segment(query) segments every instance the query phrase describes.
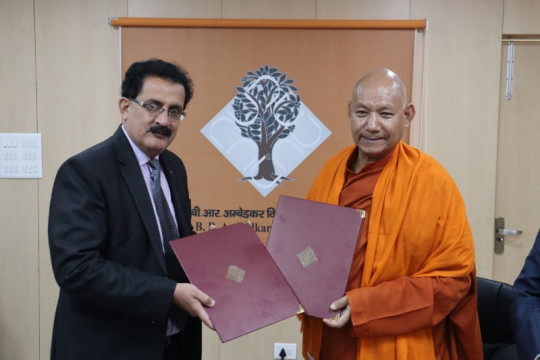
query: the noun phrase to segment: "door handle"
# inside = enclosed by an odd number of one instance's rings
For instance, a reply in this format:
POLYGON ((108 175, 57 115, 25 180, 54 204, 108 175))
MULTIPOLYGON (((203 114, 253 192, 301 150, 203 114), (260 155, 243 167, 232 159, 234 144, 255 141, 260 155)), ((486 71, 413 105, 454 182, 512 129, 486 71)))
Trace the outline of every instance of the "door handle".
POLYGON ((495 218, 495 254, 502 254, 504 251, 504 243, 506 235, 522 235, 522 230, 505 229, 505 223, 504 218, 500 217, 495 218))
POLYGON ((520 230, 502 229, 498 229, 497 232, 498 234, 503 236, 506 235, 521 235, 522 233, 522 231, 520 230))

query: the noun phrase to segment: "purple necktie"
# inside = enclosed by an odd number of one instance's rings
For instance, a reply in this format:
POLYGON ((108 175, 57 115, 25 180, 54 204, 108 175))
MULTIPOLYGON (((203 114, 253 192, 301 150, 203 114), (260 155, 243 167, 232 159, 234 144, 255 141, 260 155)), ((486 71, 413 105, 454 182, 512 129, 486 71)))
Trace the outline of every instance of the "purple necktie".
POLYGON ((148 162, 151 170, 152 189, 152 193, 161 228, 164 245, 170 241, 179 238, 179 233, 176 225, 160 184, 160 173, 161 169, 159 161, 157 159, 153 159, 148 162))

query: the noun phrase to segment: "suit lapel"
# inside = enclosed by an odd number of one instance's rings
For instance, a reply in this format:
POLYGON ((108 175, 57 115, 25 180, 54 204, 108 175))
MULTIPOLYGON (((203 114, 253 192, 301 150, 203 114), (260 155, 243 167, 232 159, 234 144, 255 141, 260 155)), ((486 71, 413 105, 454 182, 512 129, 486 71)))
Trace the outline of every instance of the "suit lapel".
POLYGON ((166 272, 165 260, 163 254, 161 239, 154 212, 145 181, 141 173, 140 167, 137 161, 130 144, 120 127, 119 127, 114 136, 115 142, 115 149, 122 174, 139 213, 155 253, 164 272, 166 272))

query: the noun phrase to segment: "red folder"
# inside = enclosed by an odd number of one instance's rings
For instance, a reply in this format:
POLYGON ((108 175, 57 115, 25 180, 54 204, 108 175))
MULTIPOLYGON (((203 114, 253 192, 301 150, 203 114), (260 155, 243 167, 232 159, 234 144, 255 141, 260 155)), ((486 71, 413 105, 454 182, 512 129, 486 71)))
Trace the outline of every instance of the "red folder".
POLYGON ((190 281, 216 301, 215 306, 206 310, 222 342, 224 342, 293 316, 299 311, 299 304, 292 290, 253 229, 250 225, 239 223, 191 236, 171 241, 171 245, 190 281))
POLYGON ((337 314, 328 307, 332 302, 344 296, 349 271, 364 211, 286 196, 280 196, 266 248, 250 225, 239 223, 191 236, 171 241, 171 246, 191 282, 214 299, 217 305, 206 309, 222 343, 295 315, 299 310, 301 304, 306 314, 321 318, 332 318, 337 314))
POLYGON ((282 195, 279 200, 267 244, 267 249, 294 291, 306 314, 321 318, 332 318, 338 314, 330 309, 330 304, 345 295, 347 280, 359 232, 365 212, 361 210, 301 199, 282 195))

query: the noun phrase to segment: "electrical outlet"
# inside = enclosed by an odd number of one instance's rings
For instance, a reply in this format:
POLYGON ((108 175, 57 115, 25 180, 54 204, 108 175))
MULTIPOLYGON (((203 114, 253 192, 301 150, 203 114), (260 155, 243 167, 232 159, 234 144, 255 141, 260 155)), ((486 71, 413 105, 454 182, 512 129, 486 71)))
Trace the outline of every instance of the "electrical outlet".
POLYGON ((286 356, 283 358, 289 360, 293 359, 296 359, 297 344, 293 343, 274 343, 274 359, 282 359, 280 355, 281 349, 285 350, 285 351, 286 356))

